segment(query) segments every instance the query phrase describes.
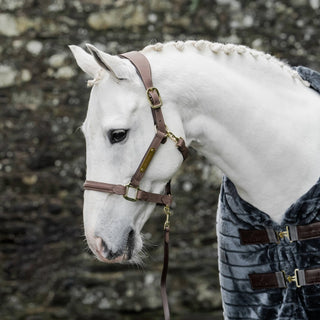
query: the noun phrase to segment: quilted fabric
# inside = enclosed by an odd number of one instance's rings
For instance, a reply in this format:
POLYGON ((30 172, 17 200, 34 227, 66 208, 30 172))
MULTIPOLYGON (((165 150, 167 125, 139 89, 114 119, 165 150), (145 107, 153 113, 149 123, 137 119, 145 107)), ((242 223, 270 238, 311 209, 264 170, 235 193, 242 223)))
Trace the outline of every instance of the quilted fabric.
MULTIPOLYGON (((284 240, 277 244, 240 245, 239 229, 263 229, 267 227, 271 227, 278 231, 285 230, 285 225, 304 225, 320 221, 320 180, 304 195, 295 202, 286 212, 282 224, 277 224, 266 214, 240 198, 234 185, 228 178, 224 177, 221 189, 217 221, 217 225, 220 280, 225 320, 320 320, 320 285, 314 285, 297 288, 295 283, 291 283, 284 289, 275 289, 253 290, 250 284, 248 274, 274 272, 283 270, 288 275, 293 275, 296 268, 303 269, 320 267, 320 239, 292 242, 284 240)), ((320 74, 307 68, 297 69, 304 79, 315 84, 311 87, 315 90, 320 83, 320 74)))
POLYGON ((300 66, 294 68, 300 75, 303 79, 308 81, 310 84, 311 88, 312 88, 320 93, 320 73, 316 71, 306 67, 300 66))

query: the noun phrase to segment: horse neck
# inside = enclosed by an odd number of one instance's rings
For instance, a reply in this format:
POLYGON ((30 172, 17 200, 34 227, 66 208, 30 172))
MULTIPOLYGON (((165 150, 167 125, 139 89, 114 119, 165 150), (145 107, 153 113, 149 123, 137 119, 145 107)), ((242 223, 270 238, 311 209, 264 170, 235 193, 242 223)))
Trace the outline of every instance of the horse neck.
MULTIPOLYGON (((318 150, 320 143, 318 124, 320 120, 319 97, 308 89, 291 69, 274 58, 269 59, 263 54, 254 57, 255 51, 249 52, 226 54, 222 52, 214 54, 208 50, 201 51, 193 47, 180 52, 173 49, 149 56, 156 76, 155 83, 161 83, 162 94, 176 104, 176 112, 180 115, 188 143, 196 142, 196 149, 202 153, 225 173, 233 182, 242 198, 271 216, 275 221, 280 222, 286 209, 315 183, 320 174, 320 158, 318 150)), ((171 112, 165 109, 166 113, 171 112)))

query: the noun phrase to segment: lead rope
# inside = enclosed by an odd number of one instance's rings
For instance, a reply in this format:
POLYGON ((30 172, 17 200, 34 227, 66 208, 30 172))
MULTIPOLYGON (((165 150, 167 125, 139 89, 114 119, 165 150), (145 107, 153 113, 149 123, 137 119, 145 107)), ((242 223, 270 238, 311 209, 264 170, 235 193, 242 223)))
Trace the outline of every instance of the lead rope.
MULTIPOLYGON (((166 282, 168 270, 169 258, 169 244, 170 236, 169 238, 170 228, 170 217, 172 213, 169 206, 165 206, 163 211, 166 216, 166 219, 164 225, 164 249, 163 264, 161 278, 161 295, 164 314, 164 319, 166 320, 170 320, 170 311, 167 293, 166 282)), ((167 195, 171 195, 171 181, 169 181, 166 186, 166 193, 167 195)))
POLYGON ((168 226, 164 228, 164 255, 162 272, 161 277, 161 294, 163 307, 164 317, 165 320, 170 320, 170 312, 167 293, 166 285, 166 281, 168 269, 169 255, 169 233, 170 229, 168 226))

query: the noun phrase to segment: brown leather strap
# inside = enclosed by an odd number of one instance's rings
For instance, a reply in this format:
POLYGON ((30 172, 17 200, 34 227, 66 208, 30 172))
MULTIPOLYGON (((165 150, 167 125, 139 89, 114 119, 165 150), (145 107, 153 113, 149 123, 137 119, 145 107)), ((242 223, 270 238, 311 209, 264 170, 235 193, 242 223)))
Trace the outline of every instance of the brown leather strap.
POLYGON ((297 287, 313 285, 320 284, 320 268, 315 268, 313 269, 309 269, 301 270, 297 269, 294 271, 294 275, 287 276, 283 271, 273 272, 275 273, 265 273, 249 274, 250 284, 251 282, 252 289, 256 290, 269 289, 282 288, 286 288, 288 283, 295 282, 297 287))
MULTIPOLYGON (((135 67, 137 72, 141 79, 147 92, 147 97, 151 104, 151 108, 155 126, 156 126, 157 132, 138 168, 131 180, 131 184, 137 187, 146 171, 147 166, 143 166, 150 157, 150 151, 153 150, 152 156, 158 148, 160 144, 166 142, 167 130, 165 124, 164 118, 161 109, 162 103, 159 91, 153 85, 151 69, 148 59, 144 55, 136 51, 132 51, 119 55, 120 57, 128 59, 135 67)), ((188 150, 183 139, 181 137, 177 143, 178 150, 182 153, 184 160, 187 156, 188 150)), ((148 164, 151 162, 149 160, 148 164)))
POLYGON ((169 231, 171 230, 167 226, 164 230, 164 256, 162 272, 161 277, 161 294, 163 306, 164 316, 165 320, 170 320, 170 312, 169 305, 166 288, 166 281, 168 269, 169 257, 169 231))
POLYGON ((320 268, 314 268, 316 269, 313 269, 301 270, 304 271, 304 276, 305 276, 304 280, 302 276, 300 276, 300 277, 302 285, 303 285, 303 280, 304 282, 305 280, 305 284, 304 285, 309 285, 320 284, 320 268))
POLYGON ((249 273, 249 277, 252 289, 257 290, 265 289, 284 288, 286 287, 286 283, 285 278, 283 272, 279 271, 280 272, 270 273, 250 274, 249 273))
POLYGON ((162 104, 161 98, 158 89, 154 88, 152 79, 151 68, 148 59, 144 55, 139 52, 135 51, 131 51, 118 56, 128 59, 135 66, 136 70, 142 81, 146 90, 147 90, 147 95, 150 102, 151 103, 153 119, 157 129, 163 132, 166 132, 165 124, 162 112, 160 108, 162 104))
POLYGON ((187 147, 183 138, 179 138, 176 144, 183 157, 184 160, 188 157, 189 153, 189 149, 187 147))
POLYGON ((172 196, 170 195, 164 195, 147 192, 142 190, 138 190, 137 196, 137 200, 141 200, 143 201, 150 202, 166 206, 170 207, 172 203, 172 196))
MULTIPOLYGON (((134 187, 137 191, 134 197, 127 195, 128 191, 128 186, 123 186, 111 184, 92 181, 86 181, 84 185, 84 189, 123 195, 128 200, 142 200, 170 206, 172 200, 171 196, 150 193, 139 189, 139 185, 157 149, 159 148, 160 144, 166 142, 167 132, 161 109, 162 102, 161 101, 160 95, 157 89, 153 87, 151 68, 147 58, 139 52, 134 51, 125 53, 119 56, 130 60, 135 67, 147 91, 148 98, 151 103, 152 112, 157 131, 153 139, 144 156, 132 178, 131 177, 130 187, 134 187)), ((183 138, 179 138, 176 142, 177 147, 185 160, 188 154, 188 149, 185 144, 183 138)))
POLYGON ((90 190, 95 191, 108 193, 120 195, 125 195, 126 191, 126 187, 122 185, 111 184, 93 181, 89 181, 87 179, 83 185, 83 189, 86 190, 90 190))
POLYGON ((145 56, 137 51, 130 51, 132 52, 128 52, 118 55, 121 57, 123 57, 129 60, 135 67, 139 76, 140 76, 146 90, 147 89, 153 87, 152 77, 150 65, 148 61, 145 56))
POLYGON ((138 187, 140 183, 140 182, 144 175, 155 153, 161 144, 161 143, 166 136, 166 133, 160 132, 162 131, 157 131, 141 162, 138 167, 134 175, 132 176, 131 181, 131 185, 138 187))
POLYGON ((289 225, 289 229, 290 237, 291 241, 296 241, 307 240, 311 239, 320 238, 320 222, 316 222, 308 225, 299 225, 301 226, 289 225))
POLYGON ((135 201, 136 200, 140 200, 148 202, 160 204, 160 205, 171 206, 172 200, 172 196, 169 194, 165 194, 165 195, 148 192, 135 188, 131 186, 127 186, 112 184, 105 183, 92 181, 85 181, 83 187, 85 190, 89 190, 108 193, 125 196, 129 200, 135 201), (129 193, 128 190, 133 189, 134 194, 129 193))
MULTIPOLYGON (((166 132, 166 128, 162 112, 160 108, 156 108, 158 109, 152 109, 152 116, 153 114, 154 123, 158 131, 159 130, 163 132, 166 132)), ((165 140, 164 141, 165 143, 165 140)))
POLYGON ((308 225, 303 225, 299 226, 291 225, 287 226, 286 230, 278 232, 271 228, 261 229, 262 230, 255 229, 247 230, 239 229, 240 240, 242 245, 259 244, 278 243, 282 238, 287 237, 291 241, 301 241, 313 239, 320 238, 320 222, 316 222, 308 225))
POLYGON ((242 245, 254 244, 258 244, 277 243, 278 241, 275 232, 271 229, 267 228, 269 229, 255 230, 257 229, 247 230, 243 229, 239 229, 240 240, 242 245))

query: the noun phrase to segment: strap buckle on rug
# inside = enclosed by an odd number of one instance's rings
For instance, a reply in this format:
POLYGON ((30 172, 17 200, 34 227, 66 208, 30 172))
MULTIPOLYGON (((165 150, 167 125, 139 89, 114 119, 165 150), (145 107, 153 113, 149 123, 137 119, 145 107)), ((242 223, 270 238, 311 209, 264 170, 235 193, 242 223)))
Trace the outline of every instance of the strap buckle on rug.
POLYGON ((304 225, 287 225, 285 231, 277 231, 272 228, 268 227, 264 229, 239 229, 239 234, 241 245, 265 244, 275 243, 279 244, 283 239, 287 238, 290 242, 310 240, 313 239, 320 239, 320 221, 304 225))
POLYGON ((278 241, 279 244, 281 239, 282 240, 287 237, 291 244, 292 241, 293 243, 293 241, 290 235, 290 231, 289 226, 286 226, 286 230, 285 231, 281 231, 276 233, 278 241))
POLYGON ((274 289, 278 288, 282 289, 287 288, 287 284, 289 283, 295 282, 296 287, 299 288, 303 286, 306 286, 320 284, 320 268, 313 269, 303 269, 305 270, 295 269, 294 271, 294 275, 287 275, 285 271, 280 271, 268 273, 257 273, 249 274, 249 279, 253 290, 257 290, 274 289))
POLYGON ((303 271, 304 272, 303 270, 296 269, 294 270, 294 274, 293 276, 287 275, 286 275, 285 271, 282 271, 284 277, 287 282, 290 283, 295 282, 297 288, 300 288, 303 284, 304 283, 300 283, 299 272, 300 271, 302 276, 303 271))

